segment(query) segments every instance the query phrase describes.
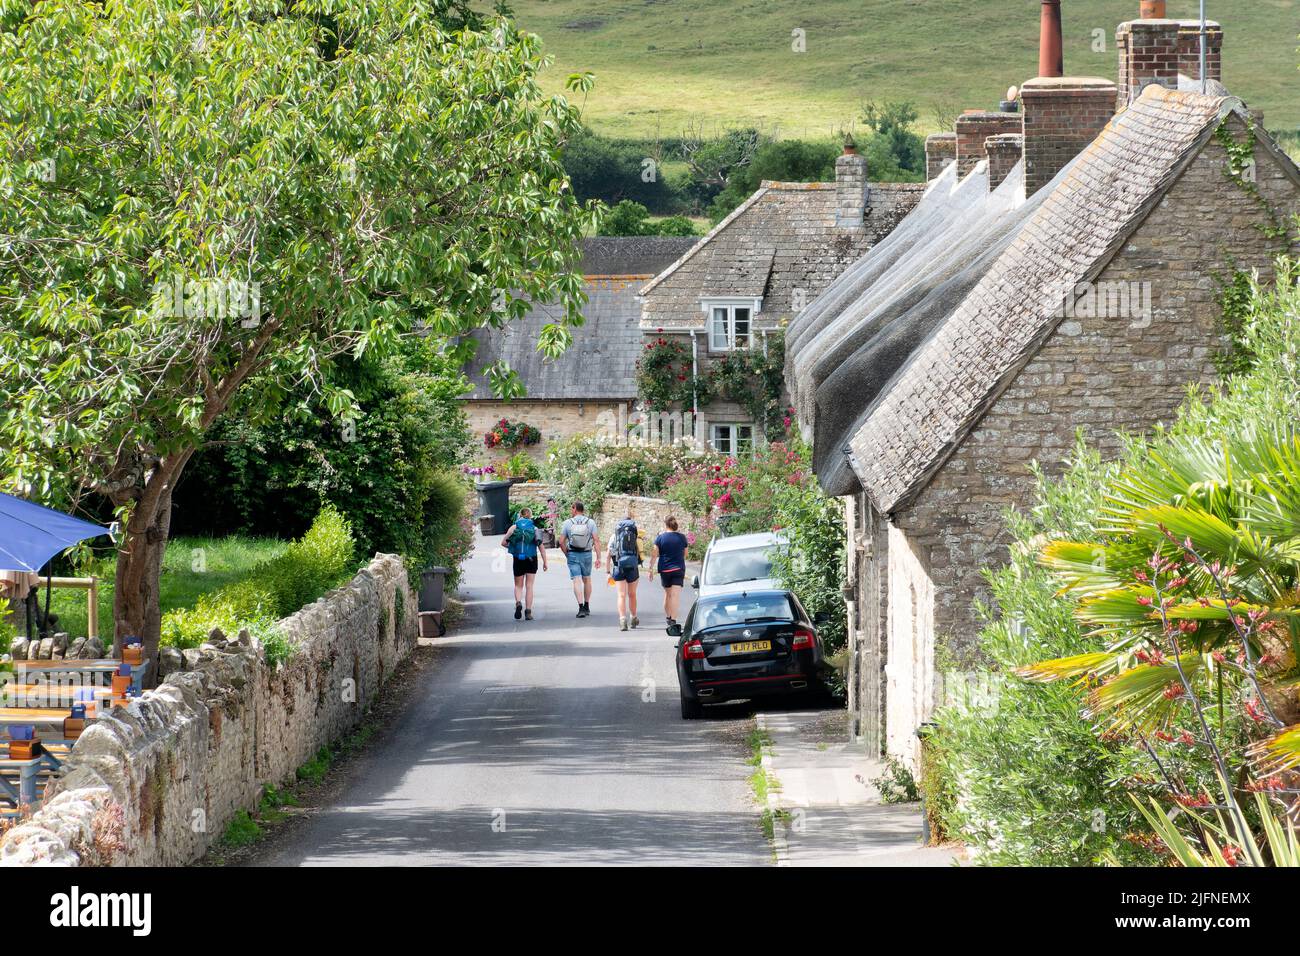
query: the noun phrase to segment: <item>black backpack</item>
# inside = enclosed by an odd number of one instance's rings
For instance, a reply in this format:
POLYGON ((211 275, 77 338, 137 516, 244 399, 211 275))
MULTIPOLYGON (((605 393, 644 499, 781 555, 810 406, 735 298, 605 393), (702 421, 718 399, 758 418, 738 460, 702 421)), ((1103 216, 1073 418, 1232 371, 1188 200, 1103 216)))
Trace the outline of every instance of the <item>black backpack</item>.
POLYGON ((616 527, 615 538, 615 555, 620 567, 629 568, 640 564, 638 545, 638 530, 636 525, 631 519, 625 519, 616 527))

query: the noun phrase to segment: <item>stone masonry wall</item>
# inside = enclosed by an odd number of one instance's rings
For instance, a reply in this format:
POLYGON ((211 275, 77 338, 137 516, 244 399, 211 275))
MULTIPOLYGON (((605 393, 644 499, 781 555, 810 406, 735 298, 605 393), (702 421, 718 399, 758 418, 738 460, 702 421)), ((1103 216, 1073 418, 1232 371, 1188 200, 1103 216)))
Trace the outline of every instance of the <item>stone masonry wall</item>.
POLYGON ((703 532, 703 519, 697 516, 691 516, 678 504, 662 499, 621 495, 609 495, 604 500, 596 518, 602 548, 618 522, 624 519, 627 507, 631 504, 647 559, 651 542, 664 530, 663 519, 673 515, 678 519, 679 531, 684 534, 703 532))
POLYGON ((482 437, 503 417, 538 427, 542 434, 542 442, 532 446, 522 446, 532 457, 543 461, 548 443, 579 435, 596 433, 603 428, 618 428, 620 404, 631 406, 631 399, 625 403, 610 401, 519 401, 511 402, 472 400, 464 404, 472 437, 485 457, 494 460, 514 455, 520 449, 489 449, 482 445, 482 437))
MULTIPOLYGON (((890 559, 891 633, 925 626, 906 622, 917 610, 903 596, 933 588, 935 640, 958 662, 976 653, 980 622, 974 602, 990 598, 980 569, 1006 563, 1008 543, 1002 513, 1032 501, 1034 483, 1028 465, 1036 458, 1050 474, 1062 471, 1078 427, 1103 454, 1114 455, 1121 449, 1116 431, 1140 432, 1173 419, 1189 382, 1217 380, 1213 357, 1221 345, 1216 278, 1233 266, 1269 273, 1277 247, 1259 232, 1260 211, 1254 200, 1225 178, 1226 152, 1211 141, 1099 277, 1099 282, 1150 283, 1152 312, 1149 326, 1140 318, 1066 317, 1045 345, 1004 392, 912 506, 894 517, 893 523, 919 561, 907 562, 890 559), (900 572, 913 578, 905 584, 892 577, 900 572)), ((1300 189, 1258 148, 1258 188, 1278 211, 1300 210, 1300 189)), ((900 740, 915 729, 890 725, 890 738, 900 740)), ((906 664, 891 655, 891 671, 906 664)), ((1233 119, 1238 137, 1245 129, 1233 119)), ((923 720, 929 705, 917 709, 923 720)), ((890 683, 909 681, 897 675, 890 683)))
POLYGON ((193 667, 167 675, 159 687, 96 721, 77 741, 38 813, 6 834, 0 845, 0 865, 107 863, 90 850, 93 834, 120 812, 125 850, 110 862, 135 866, 183 865, 201 857, 221 836, 238 810, 256 808, 264 786, 290 783, 296 770, 324 746, 353 731, 385 681, 416 646, 417 604, 400 557, 380 554, 350 582, 280 623, 298 652, 274 671, 265 665, 263 650, 247 637, 209 645, 188 658, 193 667))

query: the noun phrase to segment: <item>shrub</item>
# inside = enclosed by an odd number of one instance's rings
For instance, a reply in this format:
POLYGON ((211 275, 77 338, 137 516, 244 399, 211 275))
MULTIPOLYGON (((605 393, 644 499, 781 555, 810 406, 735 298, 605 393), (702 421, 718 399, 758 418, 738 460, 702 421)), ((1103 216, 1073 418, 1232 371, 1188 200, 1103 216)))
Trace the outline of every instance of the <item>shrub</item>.
POLYGON ((278 634, 276 623, 345 581, 355 570, 355 544, 349 523, 336 509, 326 506, 303 538, 289 546, 284 553, 257 566, 249 578, 200 597, 194 608, 166 613, 162 623, 162 644, 182 648, 195 647, 205 641, 213 628, 219 628, 229 636, 246 627, 268 648, 268 663, 276 663, 288 656, 289 650, 278 634))
POLYGON ((472 548, 474 535, 469 505, 470 491, 465 481, 453 472, 441 470, 432 477, 425 500, 419 546, 408 552, 406 560, 413 587, 418 586, 418 573, 428 567, 439 566, 446 567, 449 572, 446 584, 449 593, 454 591, 460 579, 463 564, 472 548))
POLYGON ((552 444, 543 473, 544 479, 557 487, 560 500, 567 504, 581 499, 591 513, 596 512, 609 494, 657 497, 673 475, 695 459, 686 448, 675 446, 612 446, 588 435, 552 444))

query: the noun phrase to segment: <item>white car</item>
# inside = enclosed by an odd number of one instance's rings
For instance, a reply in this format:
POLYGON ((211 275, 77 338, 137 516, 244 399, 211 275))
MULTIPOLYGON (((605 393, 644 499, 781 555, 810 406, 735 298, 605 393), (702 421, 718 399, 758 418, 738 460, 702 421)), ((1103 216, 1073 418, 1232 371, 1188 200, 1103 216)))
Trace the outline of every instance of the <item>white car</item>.
POLYGON ((788 547, 788 539, 773 532, 758 533, 716 538, 708 546, 700 575, 693 580, 692 585, 701 597, 718 594, 779 589, 782 585, 773 577, 772 560, 773 552, 788 547))

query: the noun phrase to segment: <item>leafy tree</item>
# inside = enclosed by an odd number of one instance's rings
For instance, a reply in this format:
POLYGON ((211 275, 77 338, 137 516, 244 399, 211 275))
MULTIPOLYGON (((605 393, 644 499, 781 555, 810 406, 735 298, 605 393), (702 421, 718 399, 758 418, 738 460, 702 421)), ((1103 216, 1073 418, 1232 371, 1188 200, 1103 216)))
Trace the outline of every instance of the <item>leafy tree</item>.
POLYGON ((841 150, 834 142, 823 141, 781 140, 766 143, 758 148, 749 164, 736 169, 728 176, 726 187, 716 198, 710 208, 710 214, 715 222, 719 221, 753 194, 765 179, 793 182, 833 181, 835 174, 835 161, 841 150))
POLYGON ((460 32, 448 32, 468 7, 445 0, 136 0, 130 3, 46 0, 0 43, 0 481, 51 502, 76 507, 90 494, 107 495, 123 522, 113 609, 116 634, 141 634, 151 655, 159 638, 158 580, 175 484, 217 420, 267 421, 298 382, 317 382, 323 407, 342 420, 354 414, 353 397, 321 374, 339 354, 384 355, 418 324, 444 337, 522 316, 531 300, 560 300, 564 318, 543 330, 538 349, 555 355, 571 341, 568 326, 580 322, 581 278, 574 269, 579 239, 590 219, 571 194, 558 154, 565 138, 579 130, 576 108, 539 90, 540 42, 502 17, 468 18, 460 32))
MULTIPOLYGON (((582 200, 599 200, 612 206, 626 200, 634 201, 658 212, 669 212, 681 207, 680 198, 672 180, 664 175, 655 151, 651 146, 607 138, 584 128, 569 139, 563 151, 564 168, 570 178, 575 195, 582 200)), ((608 233, 620 236, 629 233, 608 233)))
POLYGON ((616 205, 602 220, 598 233, 603 236, 647 236, 651 235, 690 236, 697 234, 694 225, 689 218, 682 216, 672 216, 656 222, 649 219, 649 211, 639 203, 624 199, 616 205))
POLYGON ((890 155, 898 168, 917 173, 923 172, 925 167, 924 140, 912 129, 920 114, 911 102, 887 101, 881 104, 869 103, 863 109, 862 121, 887 144, 890 155))

